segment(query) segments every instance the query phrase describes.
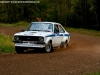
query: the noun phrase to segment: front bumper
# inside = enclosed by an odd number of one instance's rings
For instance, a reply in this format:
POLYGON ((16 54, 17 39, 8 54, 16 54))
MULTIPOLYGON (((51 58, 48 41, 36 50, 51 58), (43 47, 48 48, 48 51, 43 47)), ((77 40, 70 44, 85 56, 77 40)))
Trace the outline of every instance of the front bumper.
POLYGON ((45 46, 45 42, 33 41, 13 41, 15 44, 15 46, 22 47, 26 47, 39 48, 44 48, 45 46))
POLYGON ((20 41, 22 40, 16 41, 15 40, 12 42, 17 43, 30 43, 41 44, 45 44, 45 42, 35 41, 20 41))

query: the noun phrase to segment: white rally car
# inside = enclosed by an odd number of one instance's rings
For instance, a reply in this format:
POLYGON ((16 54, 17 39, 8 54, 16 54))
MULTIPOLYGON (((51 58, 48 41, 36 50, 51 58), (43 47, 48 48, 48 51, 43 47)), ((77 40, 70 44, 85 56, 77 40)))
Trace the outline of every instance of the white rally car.
POLYGON ((54 47, 55 48, 58 47, 58 46, 66 48, 67 47, 70 40, 70 35, 64 28, 60 23, 52 22, 31 22, 30 24, 25 31, 17 33, 14 34, 14 38, 13 42, 15 43, 15 49, 17 53, 21 53, 25 51, 23 50, 27 50, 31 48, 34 49, 38 49, 39 47, 42 51, 43 50, 48 53, 52 51, 54 47))

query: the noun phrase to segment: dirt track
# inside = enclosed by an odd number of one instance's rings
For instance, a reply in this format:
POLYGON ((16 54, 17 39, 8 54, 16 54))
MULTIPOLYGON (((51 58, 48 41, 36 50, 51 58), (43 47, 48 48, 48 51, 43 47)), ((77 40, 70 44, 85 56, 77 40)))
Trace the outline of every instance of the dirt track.
MULTIPOLYGON (((0 54, 0 75, 79 75, 87 73, 100 72, 100 37, 90 36, 77 33, 70 32, 71 36, 71 40, 68 48, 66 49, 57 49, 53 51, 55 52, 49 53, 42 53, 41 50, 36 52, 32 51, 27 52, 24 54, 15 54, 17 53, 11 54, 0 54)), ((13 36, 14 33, 21 30, 23 28, 11 27, 0 27, 0 33, 3 33, 8 35, 13 36)))

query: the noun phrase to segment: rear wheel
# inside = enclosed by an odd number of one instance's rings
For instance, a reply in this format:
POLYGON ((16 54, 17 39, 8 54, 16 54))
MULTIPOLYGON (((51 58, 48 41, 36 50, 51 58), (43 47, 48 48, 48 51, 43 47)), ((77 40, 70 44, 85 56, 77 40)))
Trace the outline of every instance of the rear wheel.
POLYGON ((19 53, 23 53, 24 52, 24 48, 22 47, 15 47, 16 52, 19 53))
POLYGON ((67 40, 63 43, 62 44, 60 47, 61 48, 67 48, 68 47, 68 43, 67 40))
POLYGON ((53 43, 49 42, 45 45, 44 51, 47 53, 51 52, 53 49, 52 48, 52 44, 53 43))
POLYGON ((63 48, 67 48, 68 46, 67 40, 66 42, 65 40, 63 47, 63 48))

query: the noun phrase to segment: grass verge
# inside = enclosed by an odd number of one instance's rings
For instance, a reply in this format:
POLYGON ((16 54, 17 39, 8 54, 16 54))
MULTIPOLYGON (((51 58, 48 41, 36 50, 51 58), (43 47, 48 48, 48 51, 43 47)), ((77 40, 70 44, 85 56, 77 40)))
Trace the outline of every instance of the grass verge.
POLYGON ((69 28, 65 27, 65 28, 69 33, 72 32, 78 33, 85 34, 93 36, 100 36, 100 31, 92 30, 85 29, 81 28, 69 28))
POLYGON ((10 24, 6 23, 8 24, 4 23, 0 23, 0 26, 13 26, 22 27, 26 27, 30 24, 28 22, 22 21, 23 22, 12 23, 14 24, 10 24))
POLYGON ((12 41, 13 41, 13 38, 9 36, 2 34, 0 34, 0 53, 10 53, 15 52, 14 49, 14 45, 12 41))
POLYGON ((93 72, 95 73, 91 73, 87 74, 89 73, 85 74, 81 74, 84 75, 100 75, 100 72, 93 72))

